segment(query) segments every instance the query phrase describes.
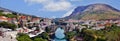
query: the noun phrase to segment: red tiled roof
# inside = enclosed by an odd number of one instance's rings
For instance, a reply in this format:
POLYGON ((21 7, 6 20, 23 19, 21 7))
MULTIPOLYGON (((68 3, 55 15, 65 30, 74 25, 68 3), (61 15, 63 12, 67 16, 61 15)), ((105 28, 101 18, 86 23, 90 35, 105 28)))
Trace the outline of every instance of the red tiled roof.
POLYGON ((19 17, 22 19, 26 19, 28 17, 24 16, 19 17))
POLYGON ((39 18, 33 18, 32 21, 39 20, 39 18))
POLYGON ((12 20, 12 18, 7 18, 7 20, 12 20))
POLYGON ((3 16, 0 16, 0 20, 7 20, 7 17, 3 16))

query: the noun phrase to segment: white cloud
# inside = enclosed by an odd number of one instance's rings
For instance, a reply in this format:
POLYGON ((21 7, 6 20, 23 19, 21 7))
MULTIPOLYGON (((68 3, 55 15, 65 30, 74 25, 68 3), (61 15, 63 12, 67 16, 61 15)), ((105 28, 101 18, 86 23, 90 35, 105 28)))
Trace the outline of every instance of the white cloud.
POLYGON ((32 3, 45 3, 49 0, 24 0, 25 2, 32 3))
POLYGON ((25 0, 25 2, 30 3, 38 3, 43 5, 43 8, 42 9, 50 11, 62 11, 69 10, 72 6, 72 5, 69 1, 65 0, 25 0))
POLYGON ((45 9, 53 11, 66 10, 70 9, 71 7, 71 3, 70 3, 66 1, 62 1, 62 2, 51 3, 43 7, 45 8, 45 9))
POLYGON ((63 17, 65 17, 71 15, 74 10, 74 8, 72 9, 62 16, 63 17))

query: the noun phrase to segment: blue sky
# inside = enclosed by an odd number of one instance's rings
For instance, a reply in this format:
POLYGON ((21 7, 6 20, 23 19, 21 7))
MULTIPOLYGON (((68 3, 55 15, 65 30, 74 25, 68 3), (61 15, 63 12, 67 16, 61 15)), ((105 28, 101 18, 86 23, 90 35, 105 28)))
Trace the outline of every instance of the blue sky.
POLYGON ((59 18, 67 16, 71 14, 71 13, 74 9, 75 8, 78 6, 89 5, 90 4, 99 3, 103 3, 108 4, 114 7, 115 8, 119 9, 120 11, 120 0, 0 0, 0 7, 6 8, 11 10, 23 13, 37 16, 41 17, 52 18, 59 18))

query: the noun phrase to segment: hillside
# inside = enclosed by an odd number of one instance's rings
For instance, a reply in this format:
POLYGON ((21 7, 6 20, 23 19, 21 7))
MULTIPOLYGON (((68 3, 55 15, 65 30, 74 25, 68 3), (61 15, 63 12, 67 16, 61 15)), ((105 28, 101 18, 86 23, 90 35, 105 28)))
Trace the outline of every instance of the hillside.
POLYGON ((65 17, 65 19, 72 19, 81 20, 79 19, 86 20, 93 20, 91 19, 96 20, 110 19, 119 19, 120 17, 120 10, 118 10, 109 5, 105 4, 98 3, 96 4, 92 4, 85 6, 80 6, 74 9, 74 10, 70 16, 65 17))
MULTIPOLYGON (((14 11, 1 7, 0 6, 0 11, 3 12, 9 12, 13 14, 14 15, 22 15, 27 16, 38 17, 36 16, 27 14, 14 11)), ((42 18, 42 17, 41 16, 41 18, 42 18)))

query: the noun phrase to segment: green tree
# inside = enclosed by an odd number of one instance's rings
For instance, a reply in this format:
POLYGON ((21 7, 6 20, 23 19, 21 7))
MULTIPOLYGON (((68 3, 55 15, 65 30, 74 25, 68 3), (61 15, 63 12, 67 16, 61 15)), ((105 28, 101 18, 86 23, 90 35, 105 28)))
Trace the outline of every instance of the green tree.
POLYGON ((40 38, 36 38, 32 41, 46 41, 48 40, 40 38))
POLYGON ((12 14, 8 14, 4 16, 7 16, 5 17, 12 18, 17 18, 17 15, 12 14))
POLYGON ((1 12, 0 13, 0 16, 3 16, 6 15, 1 12))
POLYGON ((87 29, 83 31, 84 37, 84 41, 96 41, 97 37, 94 30, 87 29))
POLYGON ((43 39, 49 39, 49 37, 48 33, 44 32, 41 34, 41 35, 43 39))
POLYGON ((74 31, 70 31, 72 32, 66 32, 66 37, 69 39, 73 38, 76 34, 76 32, 74 31))
POLYGON ((46 27, 45 30, 48 34, 49 33, 51 32, 51 29, 48 27, 46 27))
POLYGON ((17 18, 19 16, 12 14, 4 14, 1 12, 0 11, 0 16, 5 16, 9 18, 17 18))
POLYGON ((9 28, 13 30, 14 30, 18 27, 14 24, 13 24, 6 22, 0 22, 0 26, 1 26, 5 28, 9 28))
POLYGON ((27 34, 19 33, 17 39, 19 41, 32 41, 28 35, 27 34))
POLYGON ((3 12, 3 10, 0 10, 0 12, 3 12))
POLYGON ((106 37, 107 41, 119 41, 120 39, 120 27, 113 25, 115 26, 110 27, 112 28, 111 31, 110 31, 106 33, 106 37))

